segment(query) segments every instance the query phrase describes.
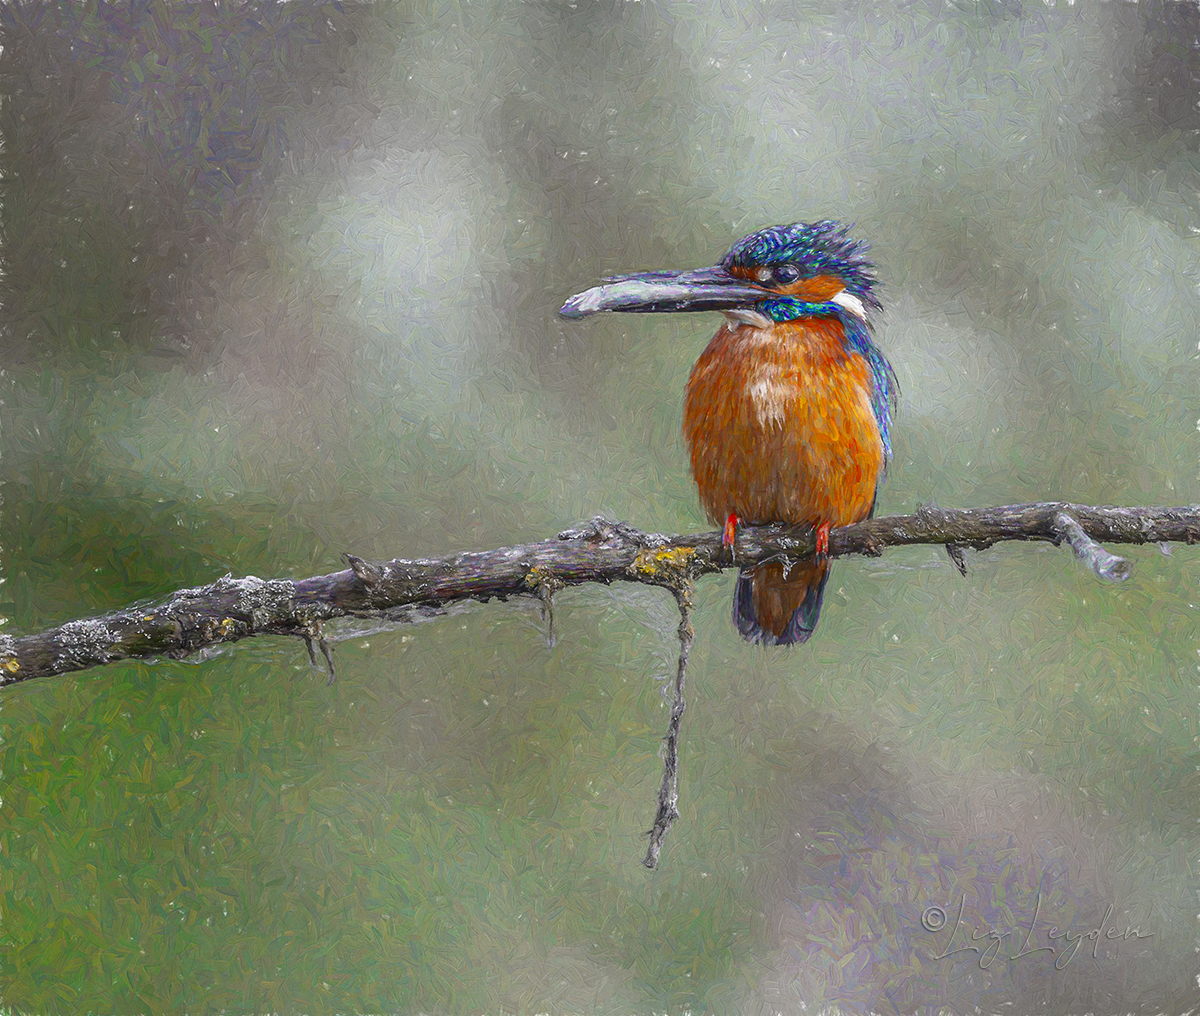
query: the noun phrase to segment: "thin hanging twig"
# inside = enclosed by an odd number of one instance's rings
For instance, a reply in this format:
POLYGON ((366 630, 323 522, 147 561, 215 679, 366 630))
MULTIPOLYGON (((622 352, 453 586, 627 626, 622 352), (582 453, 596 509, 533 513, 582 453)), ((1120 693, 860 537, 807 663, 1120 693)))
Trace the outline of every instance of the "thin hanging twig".
POLYGON ((678 791, 679 737, 682 717, 686 708, 684 696, 687 664, 695 633, 692 623, 693 587, 690 582, 684 582, 674 591, 681 615, 678 631, 680 646, 674 689, 674 696, 664 748, 664 766, 663 777, 658 796, 658 808, 653 826, 649 833, 650 840, 643 864, 650 869, 656 868, 664 840, 673 823, 680 815, 678 808, 678 791))

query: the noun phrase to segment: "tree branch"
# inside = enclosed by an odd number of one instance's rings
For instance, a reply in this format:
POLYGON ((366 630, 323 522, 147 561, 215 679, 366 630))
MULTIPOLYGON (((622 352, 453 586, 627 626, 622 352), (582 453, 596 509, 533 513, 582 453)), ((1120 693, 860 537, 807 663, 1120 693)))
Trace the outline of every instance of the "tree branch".
MULTIPOLYGON (((734 566, 743 567, 777 557, 811 557, 816 543, 809 527, 752 526, 740 530, 732 556, 717 532, 668 537, 597 518, 583 528, 562 532, 554 541, 432 559, 369 562, 348 554, 350 569, 298 581, 224 577, 208 586, 177 591, 165 603, 72 622, 39 634, 21 637, 0 636, 0 686, 134 657, 182 657, 217 644, 265 634, 301 637, 315 666, 314 640, 320 646, 333 682, 335 665, 322 625, 335 617, 366 616, 401 622, 439 611, 454 601, 533 594, 544 602, 548 626, 552 626, 552 596, 558 589, 587 582, 635 581, 672 590, 680 608, 679 655, 657 809, 643 865, 655 869, 667 833, 678 816, 678 758, 687 662, 694 637, 692 610, 694 583, 700 576, 734 566)), ((942 543, 961 574, 967 575, 963 547, 983 549, 1005 540, 1065 541, 1100 578, 1120 582, 1132 572, 1130 563, 1109 553, 1098 543, 1195 542, 1200 538, 1200 507, 1100 508, 1062 503, 1044 503, 953 511, 925 505, 912 515, 876 519, 831 531, 829 556, 880 555, 886 546, 942 543)))
MULTIPOLYGON (((669 536, 644 533, 628 525, 598 519, 542 543, 429 559, 370 562, 348 555, 349 569, 301 580, 224 577, 205 587, 180 590, 163 603, 70 622, 39 634, 0 637, 0 686, 130 658, 182 658, 205 648, 259 635, 286 635, 316 641, 327 654, 323 622, 345 616, 382 618, 400 623, 428 615, 456 601, 535 595, 547 600, 558 588, 590 582, 634 581, 678 591, 702 576, 733 566, 717 532, 669 536)), ((1056 502, 949 511, 926 505, 912 515, 878 518, 831 531, 830 556, 880 555, 885 547, 941 543, 961 562, 961 548, 983 549, 1005 540, 1043 540, 1087 549, 1088 543, 1197 542, 1200 538, 1200 506, 1105 508, 1056 502), (1058 521, 1060 515, 1078 524, 1078 533, 1058 521)), ((777 555, 800 558, 813 554, 814 540, 807 527, 764 526, 739 529, 735 566, 747 566, 777 555)), ((1098 575, 1120 578, 1128 574, 1127 561, 1083 555, 1098 575)))

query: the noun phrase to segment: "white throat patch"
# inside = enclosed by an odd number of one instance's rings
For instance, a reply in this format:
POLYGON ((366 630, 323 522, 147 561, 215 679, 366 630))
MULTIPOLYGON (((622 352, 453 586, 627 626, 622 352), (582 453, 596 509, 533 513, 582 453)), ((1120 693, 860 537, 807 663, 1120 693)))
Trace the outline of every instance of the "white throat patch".
POLYGON ((866 309, 862 301, 857 297, 843 289, 831 298, 831 302, 835 303, 864 321, 867 317, 866 309))
POLYGON ((770 328, 773 323, 768 317, 750 308, 733 308, 722 312, 725 317, 735 329, 745 323, 757 328, 770 328))

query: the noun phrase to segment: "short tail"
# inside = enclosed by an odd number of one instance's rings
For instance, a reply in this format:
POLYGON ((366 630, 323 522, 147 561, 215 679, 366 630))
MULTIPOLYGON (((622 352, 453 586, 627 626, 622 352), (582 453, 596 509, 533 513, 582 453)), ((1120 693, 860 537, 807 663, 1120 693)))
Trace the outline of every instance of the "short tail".
POLYGON ((818 620, 830 563, 811 561, 796 564, 786 571, 782 563, 773 561, 739 572, 733 603, 733 617, 736 627, 746 639, 765 645, 784 645, 806 642, 812 635, 818 620))

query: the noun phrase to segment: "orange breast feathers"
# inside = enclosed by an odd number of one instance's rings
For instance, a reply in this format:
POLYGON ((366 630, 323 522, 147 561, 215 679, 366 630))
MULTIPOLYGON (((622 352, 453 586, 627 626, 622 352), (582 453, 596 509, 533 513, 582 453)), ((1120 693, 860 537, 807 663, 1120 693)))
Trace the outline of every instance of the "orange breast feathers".
POLYGON ((836 319, 806 318, 765 327, 723 325, 694 366, 687 386, 683 427, 702 506, 713 523, 722 526, 731 511, 744 523, 774 522, 847 525, 870 515, 884 462, 884 448, 871 404, 871 373, 865 358, 842 347, 842 325, 836 319))

